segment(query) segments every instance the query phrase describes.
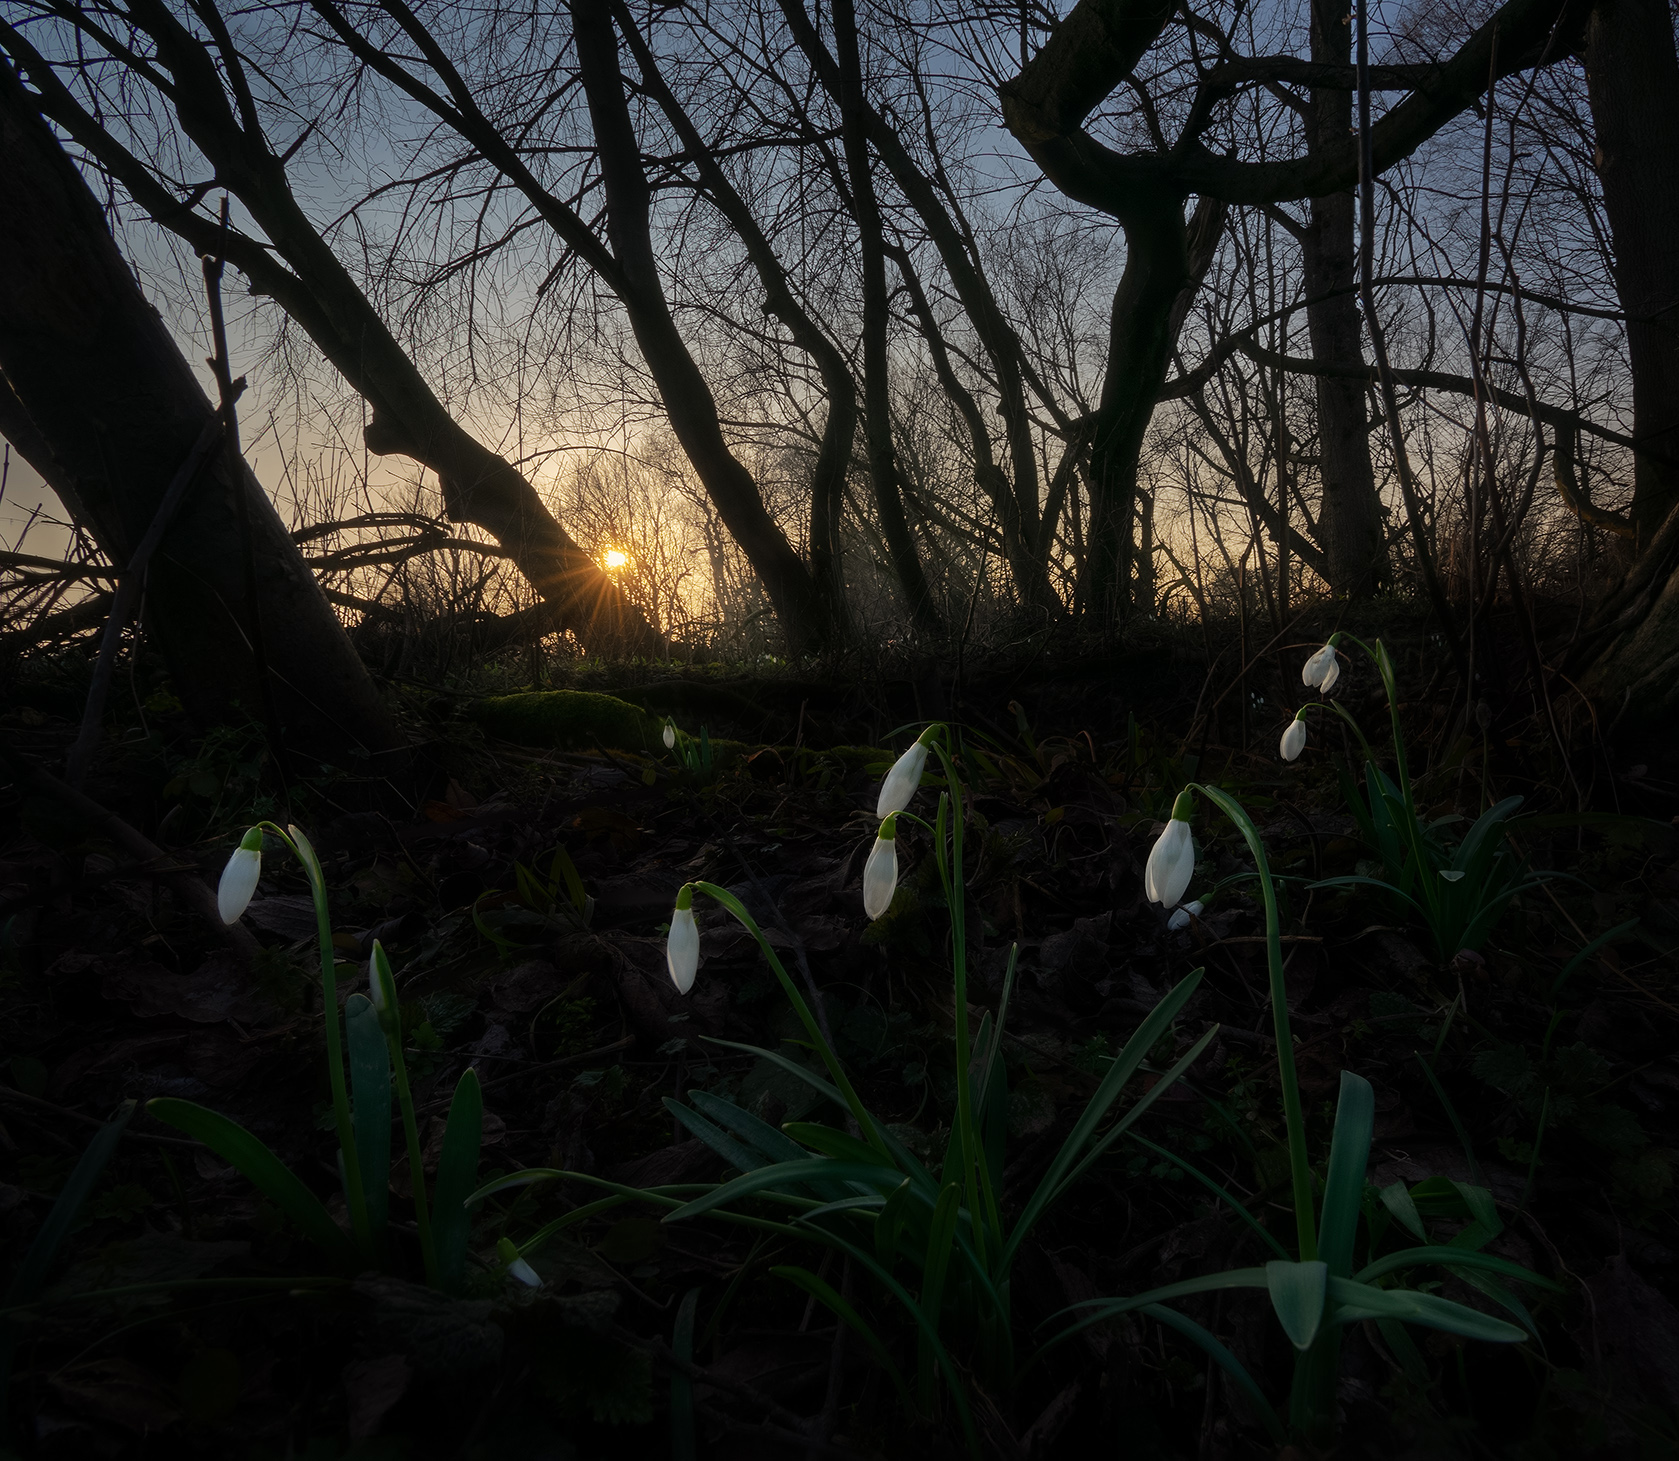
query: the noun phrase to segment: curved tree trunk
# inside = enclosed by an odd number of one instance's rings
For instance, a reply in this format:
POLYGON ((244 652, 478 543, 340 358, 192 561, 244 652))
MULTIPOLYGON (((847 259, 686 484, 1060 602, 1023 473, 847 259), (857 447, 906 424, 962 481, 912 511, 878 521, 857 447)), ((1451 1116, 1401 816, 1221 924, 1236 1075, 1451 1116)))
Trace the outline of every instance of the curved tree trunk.
MULTIPOLYGON (((0 428, 46 480, 121 572, 151 524, 163 495, 216 410, 121 256, 90 191, 9 70, 0 65, 0 170, 7 179, 7 201, 0 217, 0 428)), ((263 698, 249 639, 245 544, 239 521, 241 495, 256 558, 258 611, 264 626, 273 702, 290 747, 328 759, 395 750, 402 741, 371 680, 267 496, 243 460, 222 452, 189 489, 146 572, 144 618, 168 666, 175 690, 194 718, 206 724, 255 716, 263 698)))
POLYGON ((1627 315, 1627 342, 1633 382, 1634 435, 1643 450, 1637 455, 1633 517, 1641 548, 1647 546, 1679 500, 1679 62, 1667 0, 1599 0, 1587 24, 1584 52, 1589 99, 1597 140, 1597 166, 1612 236, 1618 292, 1627 315))

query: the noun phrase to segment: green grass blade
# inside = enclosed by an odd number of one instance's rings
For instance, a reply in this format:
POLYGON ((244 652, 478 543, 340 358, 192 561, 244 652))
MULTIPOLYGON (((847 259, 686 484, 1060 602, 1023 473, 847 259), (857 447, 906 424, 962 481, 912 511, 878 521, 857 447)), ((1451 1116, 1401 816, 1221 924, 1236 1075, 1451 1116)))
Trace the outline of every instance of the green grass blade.
POLYGON ((1258 1220, 1245 1205, 1209 1176, 1180 1156, 1142 1136, 1132 1135, 1132 1140, 1176 1165, 1182 1171, 1205 1187, 1237 1213, 1280 1258, 1286 1259, 1290 1256, 1280 1243, 1258 1220))
POLYGON ((1230 1378, 1246 1397, 1276 1442, 1283 1444, 1287 1438, 1281 1420, 1255 1380, 1229 1349, 1207 1330, 1189 1318, 1164 1305, 1149 1304, 1139 1310, 1183 1335, 1204 1351, 1230 1378))
POLYGON ((1520 1342, 1529 1337, 1521 1328, 1449 1300, 1408 1290, 1381 1290, 1347 1279, 1333 1279, 1330 1283, 1330 1295, 1336 1306, 1335 1321, 1343 1323, 1372 1318, 1397 1319, 1469 1338, 1502 1343, 1520 1342))
MULTIPOLYGON (((779 1162, 805 1160, 810 1154, 787 1134, 735 1104, 708 1092, 695 1090, 689 1092, 689 1100, 697 1110, 772 1161, 779 1162)), ((869 1160, 878 1160, 878 1153, 871 1151, 869 1160)))
MULTIPOLYGON (((482 1095, 476 1070, 468 1066, 456 1085, 446 1123, 433 1198, 432 1224, 440 1287, 451 1292, 458 1288, 463 1275, 471 1225, 467 1199, 474 1193, 482 1138, 482 1095)), ((423 1181, 423 1173, 415 1173, 414 1181, 423 1181)))
POLYGON ((665 1097, 662 1102, 679 1123, 726 1161, 733 1168, 743 1173, 774 1164, 774 1160, 747 1146, 702 1116, 670 1097, 665 1097))
POLYGON ((99 1128, 82 1153, 55 1200, 7 1290, 3 1304, 9 1307, 33 1299, 41 1288, 58 1251, 80 1213, 81 1208, 97 1184, 135 1110, 137 1103, 125 1100, 112 1120, 99 1128))
POLYGON ((1205 970, 1197 969, 1160 999, 1114 1060, 1021 1215, 1004 1250, 1002 1265, 1005 1269, 1015 1250, 1058 1192, 1104 1117, 1138 1067, 1201 982, 1205 970))
POLYGON ((1319 1254, 1334 1277, 1347 1277, 1351 1272, 1357 1224, 1360 1215, 1374 1121, 1374 1094, 1369 1082, 1349 1071, 1343 1071, 1329 1158, 1319 1235, 1319 1254))
POLYGON ((884 1165, 845 1162, 819 1156, 801 1161, 780 1163, 745 1174, 713 1189, 667 1214, 664 1221, 678 1221, 694 1217, 731 1202, 763 1192, 793 1187, 808 1182, 832 1183, 855 1182, 877 1189, 884 1195, 898 1187, 904 1174, 884 1165))
POLYGON ((941 1192, 934 1213, 923 1263, 923 1279, 921 1293, 921 1308, 927 1322, 922 1341, 920 1384, 923 1409, 931 1409, 934 1357, 927 1341, 928 1334, 936 1334, 942 1307, 944 1284, 961 1208, 962 1188, 957 1182, 949 1182, 941 1192))
MULTIPOLYGON (((673 1368, 671 1376, 670 1405, 670 1454, 673 1461, 696 1461, 696 1432, 693 1401, 693 1386, 691 1377, 681 1369, 673 1368)), ((686 1292, 678 1311, 672 1337, 672 1354, 678 1361, 692 1364, 695 1314, 701 1290, 696 1286, 686 1292)))
POLYGON ((276 1204, 302 1236, 315 1245, 333 1264, 346 1269, 356 1266, 356 1252, 352 1240, 332 1219, 321 1201, 263 1142, 234 1121, 196 1103, 177 1098, 159 1097, 147 1102, 148 1112, 201 1142, 234 1167, 276 1204))
POLYGON ((1102 1135, 1092 1144, 1081 1161, 1067 1175, 1052 1197, 1052 1202, 1078 1181, 1151 1107, 1154 1102, 1162 1097, 1200 1056, 1217 1035, 1220 1027, 1215 1024, 1167 1071, 1102 1135))
POLYGON ((913 1408, 910 1395, 901 1373, 884 1343, 855 1307, 818 1275, 798 1265, 777 1265, 769 1270, 772 1274, 793 1284, 829 1309, 861 1339, 876 1362, 891 1380, 906 1406, 913 1408))
POLYGON ((1391 1273, 1429 1264, 1486 1271, 1558 1292, 1565 1291, 1562 1285, 1533 1272, 1510 1260, 1482 1252, 1441 1245, 1430 1245, 1402 1250, 1374 1260, 1352 1277, 1354 1282, 1367 1283, 1391 1273))
POLYGON ((352 1117, 370 1227, 376 1247, 382 1247, 386 1237, 391 1151, 392 1105, 391 1071, 387 1041, 370 1001, 361 994, 352 994, 345 1003, 346 1031, 351 1083, 352 1117))

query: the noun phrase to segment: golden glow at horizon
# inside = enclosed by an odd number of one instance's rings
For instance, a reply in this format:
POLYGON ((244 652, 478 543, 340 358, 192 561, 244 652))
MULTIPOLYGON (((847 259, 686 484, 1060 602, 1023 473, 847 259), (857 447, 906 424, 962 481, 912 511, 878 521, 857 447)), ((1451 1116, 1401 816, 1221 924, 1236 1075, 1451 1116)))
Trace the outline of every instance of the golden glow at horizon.
POLYGON ((616 571, 627 567, 630 561, 629 556, 623 551, 616 549, 610 549, 605 552, 603 559, 603 565, 609 571, 616 571))

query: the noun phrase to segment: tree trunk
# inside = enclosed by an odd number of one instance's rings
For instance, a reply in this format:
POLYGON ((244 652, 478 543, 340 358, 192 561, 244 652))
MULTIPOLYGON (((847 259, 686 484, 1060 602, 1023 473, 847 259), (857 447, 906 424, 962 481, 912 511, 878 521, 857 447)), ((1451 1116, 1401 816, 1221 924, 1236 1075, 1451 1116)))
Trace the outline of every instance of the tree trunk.
POLYGON ((577 0, 570 6, 580 74, 594 131, 607 205, 607 230, 620 275, 619 295, 677 437, 729 531, 753 565, 795 653, 819 648, 831 635, 841 615, 824 602, 824 585, 814 578, 766 508, 756 482, 725 441, 714 397, 669 312, 650 235, 651 195, 629 113, 612 14, 604 0, 577 0))
MULTIPOLYGON (((1362 598, 1385 584, 1389 575, 1382 520, 1369 451, 1367 390, 1360 382, 1344 378, 1319 377, 1316 384, 1321 491, 1318 534, 1332 593, 1362 598)), ((1307 307, 1308 327, 1313 358, 1324 361, 1362 362, 1361 325, 1355 289, 1355 212, 1353 191, 1349 189, 1311 199, 1308 225, 1301 236, 1304 292, 1309 299, 1335 290, 1340 292, 1307 307)), ((1348 0, 1313 0, 1310 32, 1312 61, 1345 65, 1351 61, 1352 33, 1348 0)), ((1315 87, 1311 92, 1306 128, 1307 153, 1321 152, 1344 141, 1352 126, 1352 93, 1315 87)))
POLYGON ((1227 210, 1217 199, 1201 199, 1186 226, 1182 197, 1163 195, 1135 200, 1122 220, 1127 244, 1126 263, 1112 304, 1107 365, 1090 447, 1090 515, 1087 556, 1088 590, 1082 594, 1085 609, 1106 626, 1126 616, 1133 605, 1132 581, 1136 567, 1137 475, 1142 444, 1178 337, 1195 292, 1214 255, 1227 210))
MULTIPOLYGON (((86 184, 8 68, 0 65, 0 168, 8 182, 0 224, 0 427, 121 571, 150 525, 167 488, 216 410, 124 261, 86 184)), ((257 715, 262 696, 250 646, 245 554, 237 494, 243 495, 257 568, 257 610, 264 626, 274 705, 291 747, 328 760, 395 750, 402 741, 364 667, 266 495, 242 459, 220 452, 188 491, 146 573, 144 618, 184 705, 203 724, 257 715)))
POLYGON ((1636 457, 1633 517, 1641 551, 1648 546, 1679 500, 1679 63, 1667 0, 1599 0, 1587 24, 1584 54, 1589 99, 1597 140, 1597 166, 1612 236, 1618 292, 1627 315, 1628 354, 1633 382, 1634 436, 1642 449, 1636 457))
POLYGON ((832 9, 838 64, 843 147, 852 197, 851 206, 858 229, 862 279, 862 334, 864 377, 864 425, 868 460, 878 513, 896 577, 916 628, 936 632, 940 622, 905 512, 892 432, 888 340, 889 312, 882 221, 871 174, 871 163, 863 109, 863 84, 854 10, 849 0, 835 0, 832 9))

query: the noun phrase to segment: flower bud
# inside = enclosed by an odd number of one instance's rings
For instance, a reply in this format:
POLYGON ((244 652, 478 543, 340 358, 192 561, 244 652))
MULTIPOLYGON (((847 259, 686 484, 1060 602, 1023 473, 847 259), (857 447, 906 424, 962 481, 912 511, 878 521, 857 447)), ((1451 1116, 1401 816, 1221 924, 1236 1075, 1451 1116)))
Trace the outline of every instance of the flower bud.
POLYGON ((918 739, 895 763, 883 782, 877 803, 876 815, 883 820, 907 807, 919 786, 929 751, 923 740, 918 739))
POLYGON ((227 863, 218 886, 218 910, 225 924, 232 925, 238 922, 250 903, 261 874, 261 851, 263 836, 260 828, 249 829, 227 863))
POLYGON ((871 920, 876 920, 886 913, 894 899, 898 878, 894 813, 883 821, 875 843, 865 864, 862 881, 863 904, 866 913, 871 920))
POLYGON ((1188 928, 1192 919, 1200 916, 1204 909, 1203 902, 1196 900, 1183 905, 1170 915, 1167 926, 1169 931, 1176 932, 1188 928))
POLYGON ((675 909, 671 917, 667 942, 667 964, 671 979, 679 994, 687 994, 692 987, 696 976, 700 949, 700 939, 692 908, 692 888, 685 884, 679 892, 675 909))
POLYGON ((1307 729, 1303 719, 1296 717, 1287 726, 1280 740, 1280 754, 1285 761, 1295 761, 1301 754, 1307 741, 1307 729))
POLYGON ((504 1237, 498 1240, 497 1251, 505 1265, 508 1276, 529 1288, 538 1288, 542 1286, 542 1281, 535 1271, 519 1253, 517 1248, 510 1239, 504 1237))
POLYGON ((1176 800, 1171 818, 1150 852, 1144 871, 1144 889, 1149 899, 1171 909, 1180 901, 1193 875, 1195 858, 1193 839, 1187 817, 1193 807, 1193 796, 1186 789, 1176 800))
POLYGON ((676 731, 673 722, 667 721, 664 727, 662 735, 663 743, 667 749, 674 749, 676 742, 676 731))

